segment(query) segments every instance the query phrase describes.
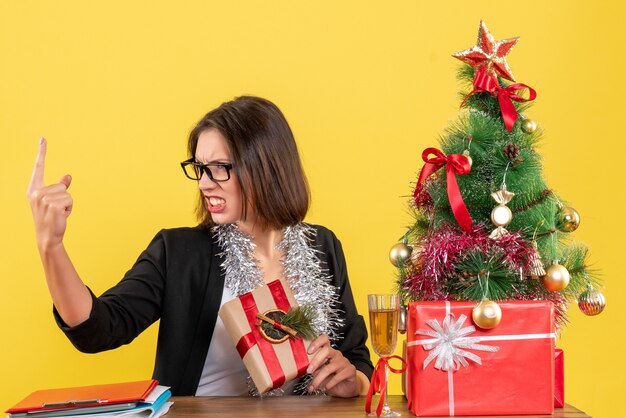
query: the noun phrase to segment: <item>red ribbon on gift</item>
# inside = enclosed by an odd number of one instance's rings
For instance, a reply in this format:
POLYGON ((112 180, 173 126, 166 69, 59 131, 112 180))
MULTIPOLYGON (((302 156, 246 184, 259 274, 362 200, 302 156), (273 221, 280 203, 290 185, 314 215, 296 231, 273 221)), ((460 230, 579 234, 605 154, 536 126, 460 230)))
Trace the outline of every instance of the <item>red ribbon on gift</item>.
POLYGON ((449 201, 455 218, 460 226, 467 232, 471 232, 472 223, 472 219, 467 209, 460 192, 456 179, 457 174, 464 175, 469 173, 471 168, 468 158, 464 155, 458 154, 452 154, 448 156, 436 148, 426 148, 422 154, 422 158, 425 163, 421 170, 414 194, 414 198, 417 203, 419 193, 422 191, 424 180, 446 164, 447 178, 447 189, 449 201), (433 153, 435 157, 428 157, 433 153))
MULTIPOLYGON (((263 338, 257 326, 257 320, 256 316, 259 311, 252 293, 247 293, 240 296, 239 298, 251 329, 250 332, 242 336, 235 346, 242 359, 251 347, 257 345, 259 348, 272 381, 272 389, 282 386, 285 382, 285 376, 279 360, 277 356, 272 343, 263 338)), ((294 360, 297 367, 298 377, 304 375, 308 366, 309 362, 305 347, 302 338, 288 338, 294 356, 294 360)), ((277 280, 267 284, 277 308, 287 312, 291 306, 285 292, 281 282, 277 280)))
POLYGON ((473 84, 476 88, 467 95, 461 104, 461 108, 469 97, 476 93, 483 92, 487 92, 493 95, 497 95, 503 119, 506 129, 510 132, 518 117, 517 111, 512 101, 522 102, 533 101, 536 97, 536 92, 533 88, 521 83, 512 84, 504 88, 500 86, 496 78, 485 71, 481 70, 476 73, 473 84), (529 93, 528 99, 516 93, 516 91, 528 89, 529 93))
POLYGON ((365 412, 369 414, 371 411, 372 396, 376 393, 380 393, 380 398, 376 410, 377 417, 381 416, 382 411, 387 390, 386 367, 388 367, 389 371, 399 374, 404 373, 407 367, 407 363, 403 358, 396 355, 393 356, 381 357, 375 367, 367 394, 365 405, 365 412), (400 369, 395 369, 388 363, 392 359, 399 359, 404 366, 400 369))
MULTIPOLYGON (((302 338, 288 338, 292 350, 298 373, 297 377, 304 375, 309 364, 309 361, 304 342, 302 338)), ((277 307, 287 313, 291 307, 288 299, 281 282, 279 280, 275 280, 267 285, 271 292, 277 307)))

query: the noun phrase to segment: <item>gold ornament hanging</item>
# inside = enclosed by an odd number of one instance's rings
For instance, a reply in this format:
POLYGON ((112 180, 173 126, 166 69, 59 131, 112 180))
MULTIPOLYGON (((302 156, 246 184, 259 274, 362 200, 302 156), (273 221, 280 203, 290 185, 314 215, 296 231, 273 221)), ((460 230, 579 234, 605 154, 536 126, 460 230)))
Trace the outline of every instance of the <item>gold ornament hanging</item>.
POLYGON ((495 302, 485 298, 475 306, 472 311, 472 318, 475 324, 482 329, 491 329, 496 327, 500 322, 502 318, 502 312, 500 306, 495 302))
POLYGON ((490 233, 490 238, 497 239, 509 233, 504 227, 510 223, 512 219, 512 211, 506 206, 516 194, 506 190, 506 186, 504 183, 500 190, 491 194, 491 197, 499 204, 491 211, 491 221, 497 228, 490 233))
POLYGON ((389 257, 390 261, 394 266, 399 268, 405 265, 407 261, 411 256, 412 248, 405 244, 401 242, 392 246, 390 250, 389 257))
POLYGON ((587 286, 587 290, 582 293, 578 298, 578 306, 581 311, 586 315, 590 316, 594 316, 600 314, 604 309, 606 305, 606 301, 604 296, 599 290, 595 289, 589 283, 587 286))
POLYGON ((472 167, 473 161, 470 155, 470 154, 469 150, 464 150, 462 154, 464 156, 467 158, 470 168, 472 167))
POLYGON ((524 119, 522 122, 521 127, 522 131, 527 134, 531 134, 535 132, 537 128, 537 125, 535 121, 528 119, 524 119))
POLYGON ((543 262, 541 261, 541 257, 538 251, 538 247, 536 241, 532 241, 533 250, 531 252, 529 256, 529 274, 532 279, 538 279, 544 276, 546 272, 543 267, 543 262))
POLYGON ((561 206, 556 215, 556 226, 559 231, 564 232, 573 232, 579 227, 580 223, 580 215, 573 207, 567 207, 561 206))
POLYGON ((568 286, 570 279, 570 275, 568 270, 563 266, 554 261, 552 265, 547 268, 545 276, 543 277, 544 287, 549 290, 554 291, 560 291, 564 289, 568 286))

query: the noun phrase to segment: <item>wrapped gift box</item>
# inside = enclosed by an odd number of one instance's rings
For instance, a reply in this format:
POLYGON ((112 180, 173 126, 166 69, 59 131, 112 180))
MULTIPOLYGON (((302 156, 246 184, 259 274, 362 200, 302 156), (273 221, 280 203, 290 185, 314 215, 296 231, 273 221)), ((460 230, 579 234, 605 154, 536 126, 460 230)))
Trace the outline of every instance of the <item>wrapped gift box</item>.
POLYGON ((552 303, 545 301, 498 301, 502 311, 502 320, 498 326, 490 330, 482 330, 474 325, 471 318, 475 302, 441 302, 412 302, 409 306, 407 341, 408 379, 408 401, 410 411, 418 416, 503 415, 532 414, 552 414, 554 405, 554 328, 552 303))
POLYGON ((298 306, 289 287, 281 281, 276 280, 251 292, 247 293, 224 304, 219 312, 220 316, 259 392, 263 393, 269 390, 277 388, 289 381, 304 375, 309 364, 309 357, 306 351, 310 342, 299 337, 295 338, 287 338, 284 342, 276 343, 264 337, 258 326, 260 321, 256 318, 257 313, 263 313, 269 310, 278 309, 287 312, 290 308, 298 306))
POLYGON ((556 348, 555 351, 555 369, 554 402, 554 406, 559 408, 563 408, 565 404, 564 399, 564 355, 562 349, 556 348))

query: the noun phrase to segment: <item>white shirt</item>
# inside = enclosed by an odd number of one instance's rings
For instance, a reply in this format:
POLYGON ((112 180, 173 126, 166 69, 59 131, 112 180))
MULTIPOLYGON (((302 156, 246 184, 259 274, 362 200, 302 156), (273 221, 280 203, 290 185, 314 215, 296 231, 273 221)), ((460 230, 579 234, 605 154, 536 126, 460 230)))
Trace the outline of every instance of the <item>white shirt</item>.
MULTIPOLYGON (((236 348, 221 319, 218 315, 207 356, 196 393, 196 396, 239 396, 248 394, 248 388, 246 380, 248 373, 244 364, 236 348)), ((224 286, 220 307, 225 303, 235 298, 228 289, 224 286)))

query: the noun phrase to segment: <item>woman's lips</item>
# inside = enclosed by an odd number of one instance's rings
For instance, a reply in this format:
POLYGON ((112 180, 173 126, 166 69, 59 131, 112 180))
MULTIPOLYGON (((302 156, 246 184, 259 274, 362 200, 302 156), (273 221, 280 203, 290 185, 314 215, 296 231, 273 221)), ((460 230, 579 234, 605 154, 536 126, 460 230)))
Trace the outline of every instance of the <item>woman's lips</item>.
POLYGON ((205 200, 207 201, 207 207, 210 213, 219 213, 224 211, 226 203, 224 199, 218 197, 212 196, 205 196, 205 200))

